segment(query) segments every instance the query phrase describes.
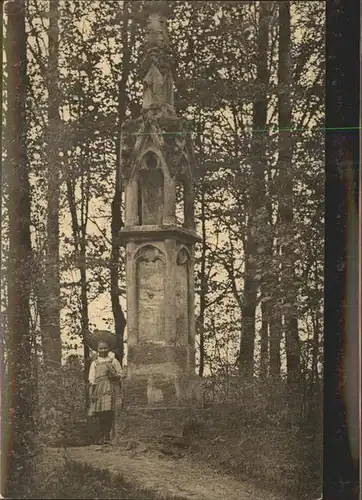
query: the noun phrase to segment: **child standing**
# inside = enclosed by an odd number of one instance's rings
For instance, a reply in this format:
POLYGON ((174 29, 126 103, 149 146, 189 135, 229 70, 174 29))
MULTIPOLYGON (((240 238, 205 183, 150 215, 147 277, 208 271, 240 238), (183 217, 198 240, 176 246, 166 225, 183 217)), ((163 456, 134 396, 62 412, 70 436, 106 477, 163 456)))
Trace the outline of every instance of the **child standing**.
POLYGON ((90 395, 90 403, 88 412, 89 416, 93 416, 97 417, 100 432, 99 439, 100 443, 105 444, 110 442, 110 435, 114 421, 117 391, 122 381, 124 374, 121 366, 114 354, 110 352, 109 345, 104 341, 98 342, 98 358, 92 361, 89 372, 90 395))

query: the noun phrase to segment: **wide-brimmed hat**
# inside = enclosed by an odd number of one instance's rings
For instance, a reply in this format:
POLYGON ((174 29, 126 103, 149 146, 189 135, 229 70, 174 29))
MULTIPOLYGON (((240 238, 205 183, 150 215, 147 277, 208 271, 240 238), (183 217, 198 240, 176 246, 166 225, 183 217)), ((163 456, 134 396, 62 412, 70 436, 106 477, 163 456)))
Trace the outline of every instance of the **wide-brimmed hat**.
POLYGON ((99 342, 104 342, 108 345, 110 350, 114 351, 116 348, 116 336, 113 332, 106 330, 93 330, 95 331, 89 334, 87 339, 87 343, 92 350, 97 350, 99 342))

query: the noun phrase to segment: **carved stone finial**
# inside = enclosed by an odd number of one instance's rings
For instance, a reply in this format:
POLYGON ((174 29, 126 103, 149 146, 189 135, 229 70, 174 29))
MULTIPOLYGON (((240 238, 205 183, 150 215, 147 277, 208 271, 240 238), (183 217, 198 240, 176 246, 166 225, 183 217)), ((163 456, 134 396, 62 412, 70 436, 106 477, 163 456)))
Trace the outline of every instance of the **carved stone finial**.
POLYGON ((167 19, 171 12, 171 10, 167 2, 162 0, 154 0, 146 2, 145 11, 147 18, 145 54, 141 66, 141 72, 143 79, 144 86, 143 109, 147 110, 152 108, 173 107, 174 103, 173 93, 172 62, 169 39, 167 29, 167 19))
POLYGON ((148 15, 155 14, 157 14, 167 19, 168 18, 172 15, 172 9, 166 0, 149 0, 145 2, 145 10, 148 15))

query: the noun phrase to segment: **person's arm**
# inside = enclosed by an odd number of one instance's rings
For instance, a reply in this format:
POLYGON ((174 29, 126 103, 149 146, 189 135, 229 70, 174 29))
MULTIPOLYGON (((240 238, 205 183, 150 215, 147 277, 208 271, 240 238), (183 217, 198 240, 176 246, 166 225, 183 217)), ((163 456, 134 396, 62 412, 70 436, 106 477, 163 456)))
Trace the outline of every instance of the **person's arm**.
POLYGON ((116 358, 113 358, 112 363, 116 371, 116 373, 120 381, 124 378, 126 377, 125 372, 122 368, 119 362, 116 358))
POLYGON ((93 361, 92 360, 89 371, 88 380, 90 385, 95 385, 95 362, 93 361))
POLYGON ((94 359, 91 363, 89 371, 88 379, 89 385, 89 402, 91 403, 95 402, 95 401, 94 397, 96 384, 95 383, 95 362, 94 359))

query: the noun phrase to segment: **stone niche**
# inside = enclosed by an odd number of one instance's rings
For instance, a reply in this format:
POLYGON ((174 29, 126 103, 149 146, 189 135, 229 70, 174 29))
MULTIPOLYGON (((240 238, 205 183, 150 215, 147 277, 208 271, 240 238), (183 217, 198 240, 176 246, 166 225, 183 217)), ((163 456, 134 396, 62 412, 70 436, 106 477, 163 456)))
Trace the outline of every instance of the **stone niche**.
POLYGON ((176 316, 176 335, 177 343, 183 345, 187 345, 189 341, 189 331, 190 325, 189 316, 190 318, 189 309, 189 290, 190 256, 188 250, 184 247, 182 247, 177 254, 176 267, 176 307, 177 311, 176 316))
POLYGON ((141 166, 139 178, 138 195, 138 199, 139 225, 161 225, 163 218, 164 196, 164 178, 162 170, 159 166, 160 164, 158 156, 152 151, 148 151, 144 156, 141 162, 141 166))
POLYGON ((165 259, 163 254, 160 249, 152 245, 146 245, 139 250, 136 257, 137 308, 138 328, 138 342, 155 342, 164 340, 165 335, 164 312, 164 287, 165 259))

